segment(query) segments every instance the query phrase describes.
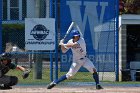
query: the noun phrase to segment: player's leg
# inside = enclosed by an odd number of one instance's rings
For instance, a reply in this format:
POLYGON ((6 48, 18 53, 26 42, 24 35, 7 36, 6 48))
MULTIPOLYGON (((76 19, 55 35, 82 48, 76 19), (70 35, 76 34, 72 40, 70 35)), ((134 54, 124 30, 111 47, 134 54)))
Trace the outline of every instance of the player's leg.
POLYGON ((79 63, 72 63, 72 64, 67 74, 66 74, 62 76, 57 80, 56 80, 53 82, 57 84, 65 80, 70 78, 70 77, 74 76, 81 66, 79 65, 77 64, 79 63))
POLYGON ((78 62, 73 62, 67 74, 64 75, 59 78, 58 80, 54 80, 53 82, 48 85, 47 89, 50 89, 54 87, 55 86, 57 86, 55 85, 65 80, 70 78, 71 77, 75 75, 80 68, 82 64, 76 63, 78 62))
POLYGON ((63 81, 67 79, 66 75, 61 76, 58 80, 55 80, 48 85, 47 89, 50 89, 54 87, 54 85, 55 87, 57 83, 58 85, 58 83, 63 81))
POLYGON ((4 76, 0 78, 0 89, 12 89, 12 87, 10 86, 16 85, 18 81, 18 78, 15 76, 10 76, 4 75, 4 76))
POLYGON ((103 89, 99 83, 99 77, 96 69, 92 62, 87 58, 86 58, 82 61, 85 61, 85 64, 82 66, 84 67, 90 72, 93 74, 93 77, 95 81, 96 85, 96 89, 103 89))
POLYGON ((103 89, 99 83, 99 77, 97 72, 95 68, 93 68, 94 74, 93 72, 93 77, 96 83, 96 89, 103 89))

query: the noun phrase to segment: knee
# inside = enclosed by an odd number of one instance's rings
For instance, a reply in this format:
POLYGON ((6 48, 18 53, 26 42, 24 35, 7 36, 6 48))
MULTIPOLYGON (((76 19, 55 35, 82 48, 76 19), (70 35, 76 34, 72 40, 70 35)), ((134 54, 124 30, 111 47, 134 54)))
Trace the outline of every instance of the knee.
POLYGON ((11 76, 9 85, 12 86, 17 84, 18 82, 18 78, 15 76, 11 76))
POLYGON ((66 74, 67 79, 69 79, 73 77, 73 75, 71 74, 66 74))

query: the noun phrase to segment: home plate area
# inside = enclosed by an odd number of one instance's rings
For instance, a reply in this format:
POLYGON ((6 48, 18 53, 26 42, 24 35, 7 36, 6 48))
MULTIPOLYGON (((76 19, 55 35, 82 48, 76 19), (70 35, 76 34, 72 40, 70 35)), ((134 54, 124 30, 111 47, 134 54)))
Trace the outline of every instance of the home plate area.
POLYGON ((71 85, 65 85, 62 84, 58 85, 55 87, 51 89, 47 89, 47 86, 45 85, 25 85, 27 86, 20 85, 14 86, 13 89, 7 90, 0 90, 0 93, 140 93, 140 86, 135 84, 121 85, 117 85, 111 84, 107 85, 103 84, 104 89, 98 90, 96 89, 95 85, 92 85, 88 84, 90 85, 85 84, 77 86, 73 85, 75 86, 71 85))

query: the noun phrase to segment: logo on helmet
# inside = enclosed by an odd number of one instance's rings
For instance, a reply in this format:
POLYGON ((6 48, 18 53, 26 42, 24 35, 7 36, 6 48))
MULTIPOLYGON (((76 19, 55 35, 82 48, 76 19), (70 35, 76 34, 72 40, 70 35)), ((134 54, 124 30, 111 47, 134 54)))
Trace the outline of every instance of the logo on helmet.
POLYGON ((80 36, 80 34, 78 30, 73 30, 71 31, 71 35, 72 37, 76 36, 80 36))

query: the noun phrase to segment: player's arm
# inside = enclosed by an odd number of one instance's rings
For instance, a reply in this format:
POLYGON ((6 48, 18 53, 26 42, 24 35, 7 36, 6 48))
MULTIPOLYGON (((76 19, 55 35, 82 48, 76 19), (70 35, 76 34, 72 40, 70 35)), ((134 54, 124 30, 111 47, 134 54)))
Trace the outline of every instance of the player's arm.
POLYGON ((24 72, 22 74, 23 79, 26 79, 29 75, 31 71, 32 70, 26 69, 23 67, 19 65, 18 64, 16 68, 24 72))
POLYGON ((17 65, 16 69, 18 69, 24 72, 26 69, 23 67, 19 65, 17 65))
POLYGON ((10 69, 17 69, 22 71, 23 72, 22 75, 23 79, 25 79, 29 76, 29 72, 30 74, 31 70, 25 68, 19 65, 14 64, 16 63, 11 63, 10 65, 10 69))
POLYGON ((72 44, 71 43, 63 44, 65 43, 61 44, 61 49, 63 53, 65 53, 71 48, 72 44))
POLYGON ((69 49, 69 47, 70 49, 69 44, 67 44, 61 43, 61 49, 63 53, 66 53, 69 49))
POLYGON ((63 43, 63 41, 60 41, 59 45, 61 45, 61 49, 63 53, 66 53, 70 48, 75 47, 79 44, 77 42, 73 43, 69 42, 66 44, 63 43))
POLYGON ((17 69, 23 71, 27 70, 23 67, 12 62, 10 65, 10 69, 17 69))
POLYGON ((62 44, 61 47, 62 52, 65 53, 68 51, 68 50, 65 45, 62 44))
POLYGON ((69 43, 65 44, 64 43, 65 47, 69 48, 76 47, 79 45, 76 41, 75 43, 69 43))

